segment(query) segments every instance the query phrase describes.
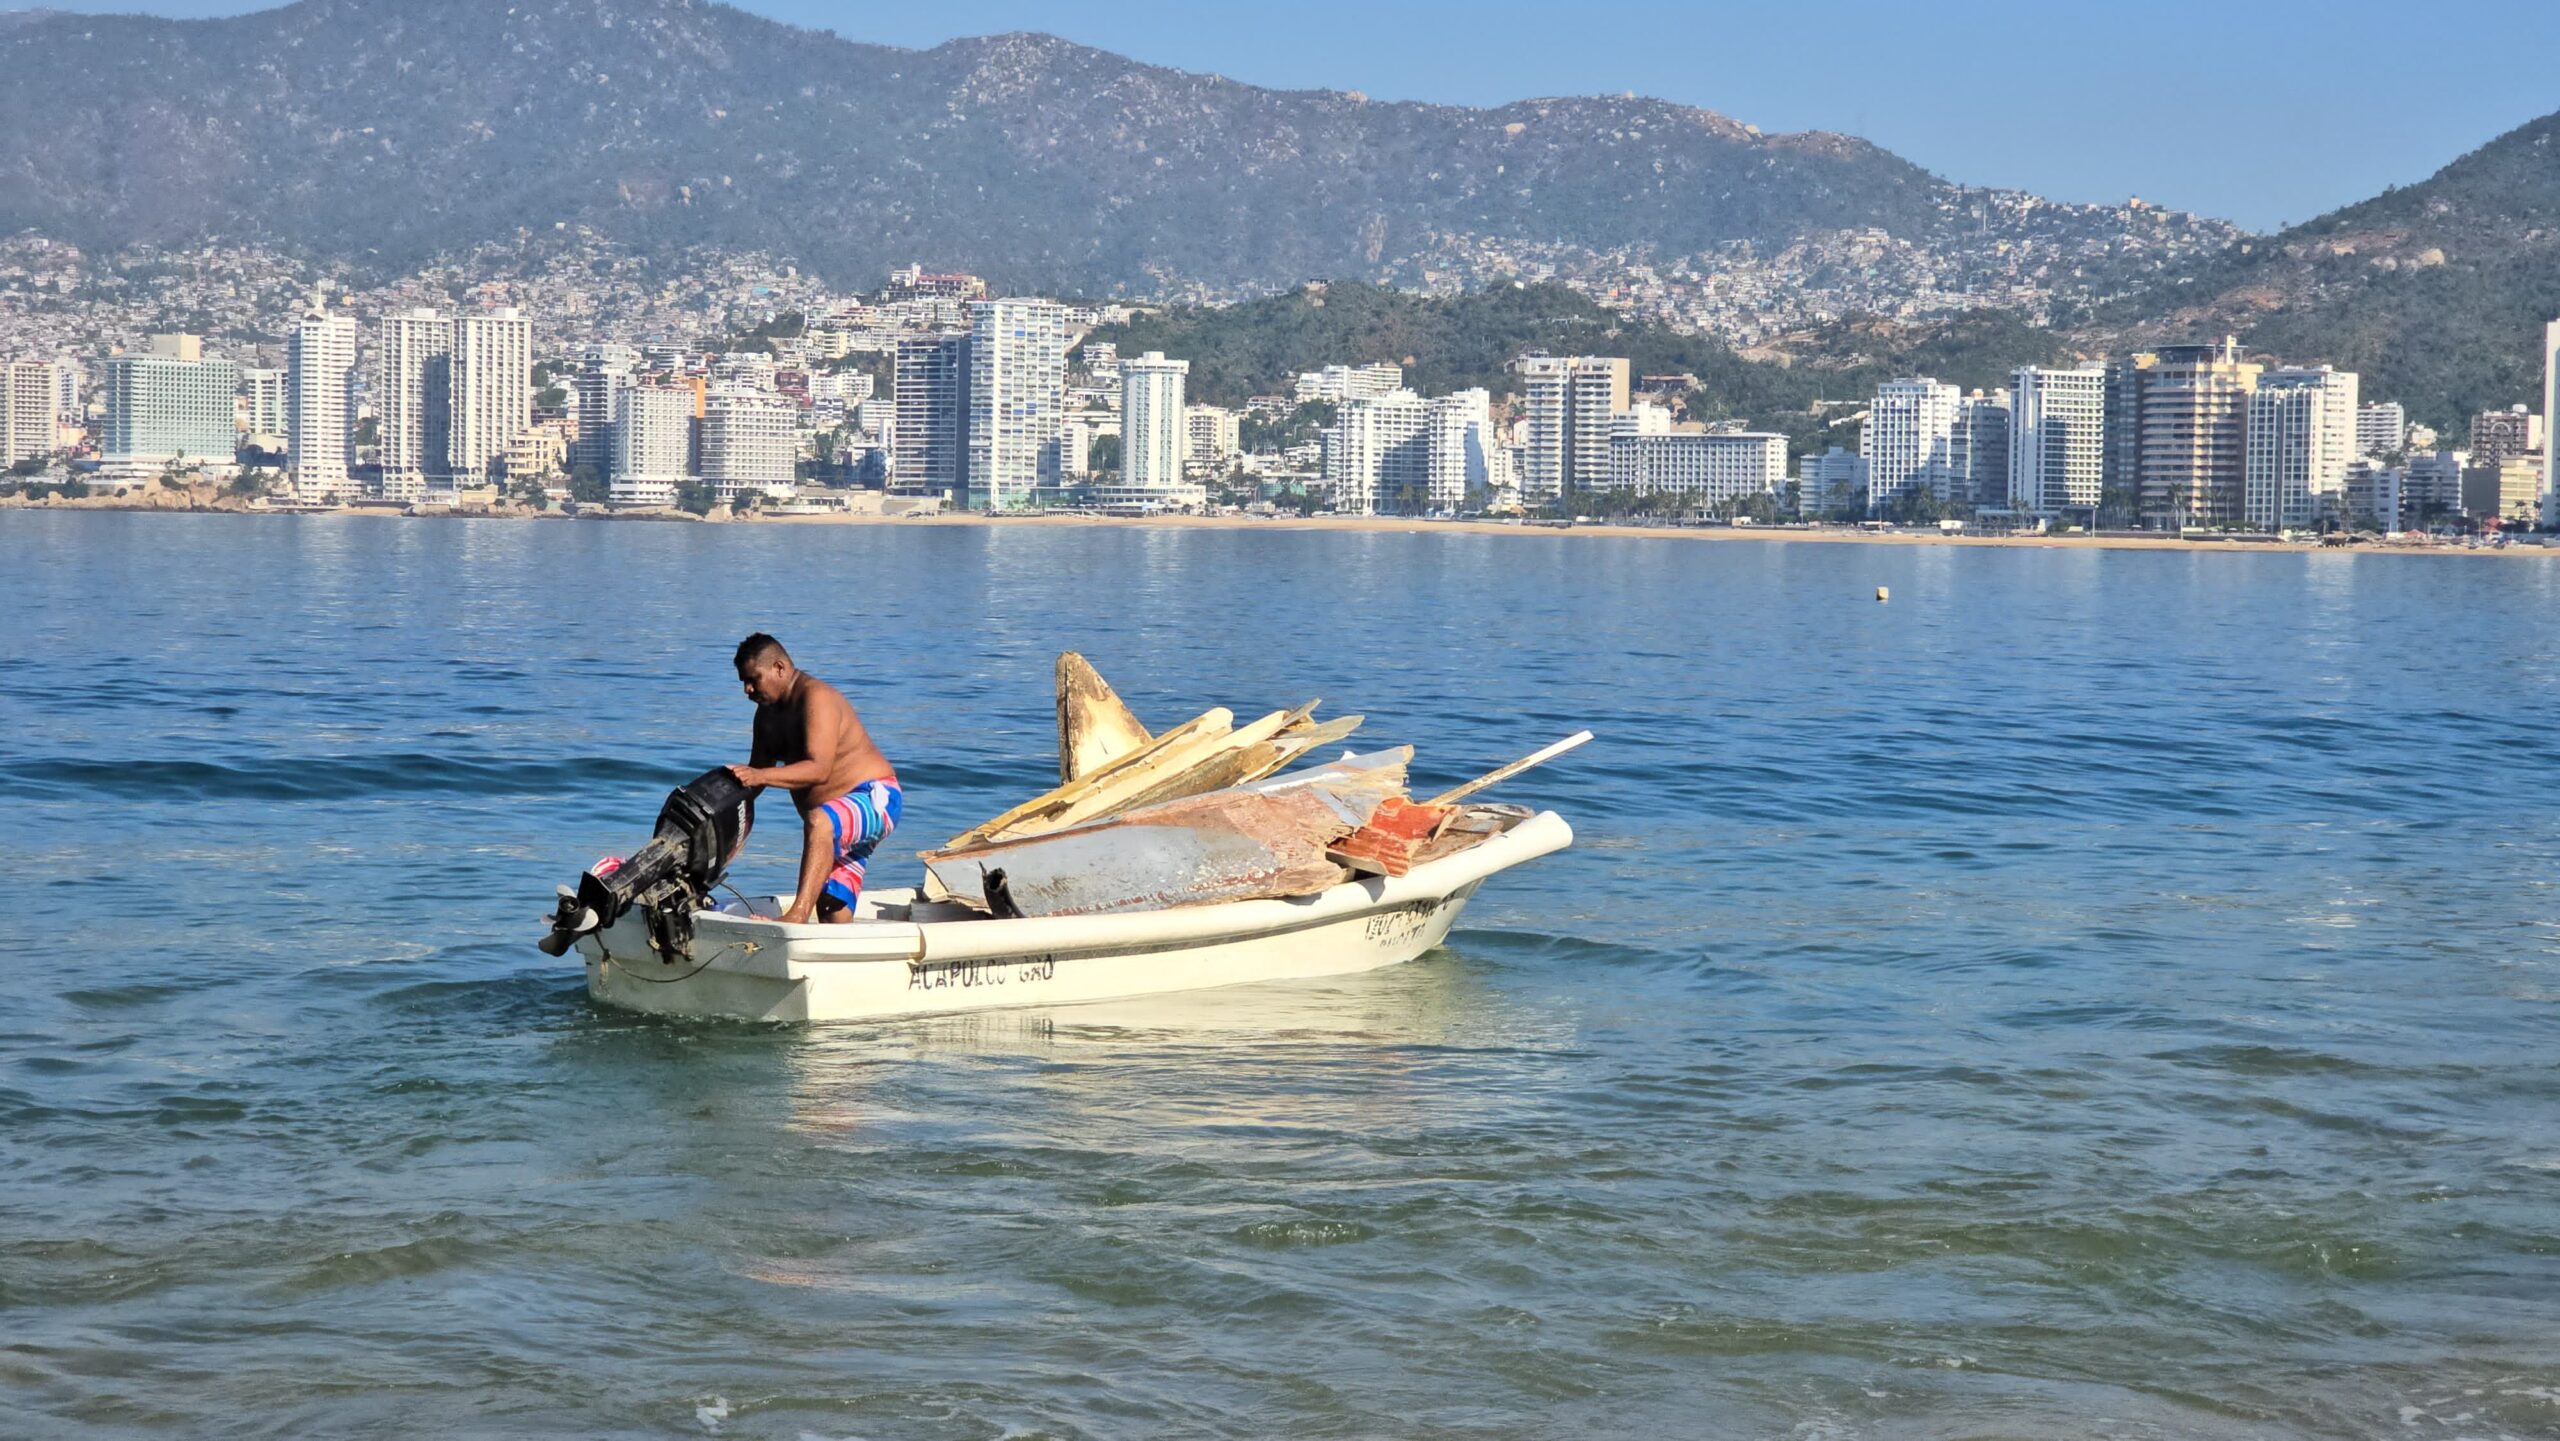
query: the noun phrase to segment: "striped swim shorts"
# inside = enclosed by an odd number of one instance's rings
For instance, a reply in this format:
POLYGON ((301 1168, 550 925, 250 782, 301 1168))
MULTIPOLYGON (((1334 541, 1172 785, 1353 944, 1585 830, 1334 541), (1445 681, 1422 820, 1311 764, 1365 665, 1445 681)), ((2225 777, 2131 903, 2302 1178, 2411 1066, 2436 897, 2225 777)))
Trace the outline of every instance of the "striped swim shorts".
POLYGON ((902 792, 893 777, 864 782, 843 796, 817 808, 829 821, 834 836, 835 864, 822 889, 820 908, 854 907, 865 882, 866 864, 879 843, 893 831, 902 811, 902 792))

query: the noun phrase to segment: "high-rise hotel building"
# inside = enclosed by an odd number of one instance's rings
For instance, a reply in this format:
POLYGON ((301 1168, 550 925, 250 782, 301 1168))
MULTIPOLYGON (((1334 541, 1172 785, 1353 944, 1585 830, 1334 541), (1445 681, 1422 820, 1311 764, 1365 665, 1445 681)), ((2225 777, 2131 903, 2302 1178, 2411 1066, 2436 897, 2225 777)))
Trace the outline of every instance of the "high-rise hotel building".
POLYGON ((141 352, 114 355, 107 361, 104 391, 104 425, 100 443, 102 475, 109 479, 140 480, 156 475, 172 464, 220 475, 235 472, 235 421, 239 373, 232 361, 204 358, 199 337, 187 334, 152 335, 141 352))
POLYGON ((1516 362, 1522 382, 1526 443, 1520 462, 1521 501, 1528 506, 1563 504, 1578 492, 1604 489, 1608 483, 1610 446, 1616 420, 1629 406, 1630 362, 1622 357, 1531 355, 1516 362))
POLYGON ((421 499, 431 478, 440 483, 449 474, 450 386, 454 332, 452 321, 434 310, 420 308, 384 315, 379 323, 377 338, 377 383, 370 394, 375 418, 382 493, 386 498, 410 501, 421 499))
POLYGON ((1056 491, 1060 481, 1059 435, 1065 400, 1066 326, 1064 306, 1053 300, 1025 298, 969 301, 968 388, 964 443, 967 460, 965 504, 971 509, 1000 510, 1025 505, 1056 491))
POLYGON ((454 325, 447 411, 450 427, 446 473, 456 487, 489 483, 500 477, 510 445, 532 421, 532 324, 519 308, 507 307, 459 317, 454 325))
POLYGON ((903 497, 939 497, 956 504, 964 493, 968 468, 967 436, 969 416, 970 336, 955 333, 906 336, 897 341, 893 378, 894 410, 890 492, 903 497))
POLYGON ((1963 396, 1956 386, 1925 377, 1904 377, 1881 383, 1860 436, 1860 454, 1867 464, 1869 513, 1881 513, 1906 494, 1925 491, 1941 502, 1951 499, 1954 482, 1954 433, 1963 396))
POLYGON ((2243 522, 2249 397, 2254 394, 2262 366, 2245 360, 2238 341, 2228 337, 2219 343, 2163 347, 2152 356, 2152 363, 2133 372, 2130 422, 2134 426, 2137 504, 2145 526, 2166 530, 2237 525, 2243 522))
POLYGON ((1170 491, 1182 485, 1190 444, 1184 411, 1188 361, 1170 360, 1160 352, 1151 351, 1142 356, 1121 360, 1120 371, 1122 398, 1122 486, 1138 490, 1170 491))
POLYGON ((2243 519, 2252 527, 2265 530, 2304 528, 2326 519, 2345 520, 2348 469, 2359 453, 2356 439, 2359 381, 2357 374, 2324 367, 2281 367, 2262 374, 2248 404, 2243 519))
POLYGON ((2064 369, 2029 366, 2014 371, 2011 390, 2011 428, 2006 504, 2012 509, 2051 517, 2072 510, 2095 511, 2101 500, 2105 468, 2108 370, 2098 365, 2064 369))
POLYGON ((351 498, 356 489, 352 478, 355 398, 357 379, 358 328, 353 318, 333 315, 317 304, 302 316, 290 344, 288 440, 292 486, 296 496, 309 502, 351 498))

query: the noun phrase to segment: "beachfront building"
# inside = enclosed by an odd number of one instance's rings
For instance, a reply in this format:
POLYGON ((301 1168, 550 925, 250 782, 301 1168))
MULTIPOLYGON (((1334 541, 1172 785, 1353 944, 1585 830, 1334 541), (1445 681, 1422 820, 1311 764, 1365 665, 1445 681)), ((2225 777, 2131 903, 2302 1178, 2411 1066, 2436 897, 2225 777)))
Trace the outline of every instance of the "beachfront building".
POLYGON ((2463 507, 2467 515, 2477 521, 2495 521, 2501 525, 2531 527, 2540 515, 2540 495, 2544 459, 2537 451, 2506 456, 2493 465, 2474 463, 2464 470, 2463 507))
POLYGON ((2387 456, 2400 454, 2407 446, 2408 428, 2404 407, 2396 400, 2363 404, 2358 407, 2355 424, 2355 441, 2358 454, 2362 456, 2387 456))
POLYGON ((1977 389, 1960 401, 1950 440, 1951 499, 1976 507, 1995 508, 2006 505, 2009 492, 2013 419, 2010 391, 1997 388, 1987 394, 1977 389))
POLYGON ((2244 521, 2260 530, 2298 529, 2343 517, 2348 466, 2355 458, 2359 378, 2356 373, 2321 367, 2281 367, 2263 374, 2249 401, 2244 466, 2244 521))
POLYGON ((1951 500, 1954 482, 1953 435, 1962 394, 1955 386, 1925 377, 1904 377, 1881 383, 1860 436, 1860 453, 1866 462, 1869 514, 1882 514, 1907 495, 1926 494, 1941 504, 1951 500))
POLYGON ((530 321, 519 308, 507 307, 460 317, 453 326, 450 374, 448 474, 453 487, 475 486, 501 477, 513 439, 532 422, 532 338, 530 321))
POLYGON ((1188 447, 1187 464, 1196 474, 1222 474, 1241 457, 1241 412, 1210 405, 1191 404, 1184 413, 1188 447))
POLYGON ((2248 406, 2263 367, 2247 360, 2235 337, 2220 342, 2160 348, 2148 366, 2135 371, 2137 448, 2135 499, 2145 526, 2161 530, 2237 526, 2243 522, 2248 406))
POLYGON ((1521 497, 1526 506, 1567 505, 1578 492, 1606 488, 1610 443, 1617 419, 1629 409, 1631 363, 1624 357, 1530 355, 1515 362, 1522 381, 1526 441, 1521 462, 1521 497))
POLYGON ((633 383, 640 363, 640 353, 630 346, 611 342, 586 347, 580 352, 569 379, 571 413, 577 421, 576 433, 567 461, 573 471, 584 466, 598 478, 609 477, 613 463, 612 429, 620 391, 633 383))
MULTIPOLYGON (((2543 404, 2545 417, 2560 417, 2560 319, 2546 323, 2542 344, 2544 366, 2543 404)), ((2546 441, 2540 500, 2541 523, 2547 528, 2560 528, 2560 436, 2546 441)))
POLYGON ((2454 450, 2429 450, 2410 454, 2403 467, 2402 488, 2402 511, 2405 526, 2423 529, 2435 521, 2459 517, 2463 512, 2463 474, 2468 457, 2465 452, 2454 450))
POLYGON ((1835 445, 1821 454, 1804 456, 1799 467, 1796 510, 1800 516, 1810 519, 1864 512, 1869 469, 1865 457, 1835 445))
POLYGON ((2005 502, 2010 509, 2051 518, 2070 511, 2097 511, 2104 482, 2107 373, 2103 366, 2060 368, 2027 366, 2014 371, 2011 390, 2013 419, 2005 502))
POLYGON ((790 500, 796 484, 799 447, 797 407, 782 395, 745 389, 724 389, 712 391, 705 399, 701 425, 701 477, 722 504, 733 504, 749 494, 772 500, 790 500))
POLYGON ((1342 403, 1336 421, 1322 435, 1322 474, 1335 510, 1344 514, 1409 513, 1427 503, 1431 473, 1431 420, 1429 403, 1408 390, 1397 389, 1382 395, 1357 397, 1342 403))
POLYGON ((450 388, 454 333, 452 320, 431 309, 419 308, 383 315, 377 332, 377 382, 371 393, 383 497, 406 501, 421 500, 431 477, 440 484, 449 473, 450 388))
POLYGON ((281 367, 247 367, 242 370, 241 417, 250 444, 259 450, 286 450, 289 431, 289 373, 281 367))
POLYGON ((2403 528, 2405 509, 2405 469, 2370 456, 2361 456, 2348 463, 2343 490, 2344 519, 2350 527, 2368 527, 2394 534, 2403 528))
POLYGON ((142 351, 111 356, 106 365, 100 474, 106 480, 129 482, 152 479, 174 467, 220 477, 235 474, 237 367, 228 360, 204 358, 199 337, 183 334, 151 335, 142 351))
POLYGON ((1786 437, 1777 433, 1706 431, 1697 427, 1675 428, 1667 426, 1622 427, 1612 440, 1609 489, 1634 496, 1672 496, 1682 498, 1692 510, 1717 510, 1758 494, 1777 498, 1786 483, 1786 437))
POLYGON ((24 461, 50 459, 55 450, 60 419, 60 364, 53 362, 23 360, 0 363, 0 467, 24 461))
POLYGON ((1167 493, 1182 484, 1190 443, 1184 405, 1188 361, 1169 359, 1158 351, 1120 362, 1122 437, 1121 487, 1138 492, 1167 493))
POLYGON ((965 447, 967 466, 964 503, 971 509, 992 511, 1026 506, 1058 490, 1059 425, 1065 409, 1066 323, 1063 305, 1035 297, 971 301, 965 447))
POLYGON ((617 394, 613 427, 613 452, 609 497, 615 506, 667 506, 676 503, 678 487, 693 480, 690 465, 692 434, 698 392, 691 386, 652 381, 624 387, 617 394))
POLYGON ((1493 430, 1490 393, 1480 388, 1472 388, 1433 398, 1428 404, 1427 480, 1419 508, 1405 513, 1449 515, 1464 509, 1480 509, 1492 503, 1509 482, 1507 457, 1493 430))
POLYGON ((301 316, 289 347, 288 443, 292 490, 303 501, 335 501, 354 497, 354 422, 357 387, 358 327, 352 318, 330 314, 317 303, 301 316))
POLYGON ((893 380, 894 410, 890 492, 904 497, 935 497, 957 501, 966 481, 970 336, 963 334, 927 334, 900 337, 896 344, 893 380))

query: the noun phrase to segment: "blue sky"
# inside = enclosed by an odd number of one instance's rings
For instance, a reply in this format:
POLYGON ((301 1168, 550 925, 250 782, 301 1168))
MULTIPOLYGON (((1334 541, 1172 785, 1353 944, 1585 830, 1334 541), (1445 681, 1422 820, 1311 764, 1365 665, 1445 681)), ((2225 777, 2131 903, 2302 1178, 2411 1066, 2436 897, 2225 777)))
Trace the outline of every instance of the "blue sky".
MULTIPOLYGON (((1864 136, 1955 181, 2025 188, 2066 200, 2121 200, 2129 194, 2270 229, 2417 179, 2509 128, 2560 108, 2560 0, 2427 5, 2358 0, 2255 4, 2241 0, 1914 5, 1909 0, 1590 5, 1563 0, 1289 0, 1285 3, 1143 0, 1077 5, 1009 0, 742 0, 746 9, 864 41, 911 46, 1012 29, 1044 30, 1145 60, 1276 87, 1358 89, 1376 98, 1487 105, 1530 96, 1629 90, 1711 108, 1769 130, 1828 129, 1864 136)), ((246 0, 50 0, 56 8, 207 16, 267 7, 246 0)))

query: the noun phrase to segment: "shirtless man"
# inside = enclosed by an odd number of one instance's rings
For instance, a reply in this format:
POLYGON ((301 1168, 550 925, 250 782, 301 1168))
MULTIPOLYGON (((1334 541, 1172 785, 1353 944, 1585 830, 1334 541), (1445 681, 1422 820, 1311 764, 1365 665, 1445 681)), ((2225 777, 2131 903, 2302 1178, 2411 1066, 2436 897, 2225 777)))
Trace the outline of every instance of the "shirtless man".
POLYGON ((727 767, 751 792, 769 786, 788 787, 804 822, 804 845, 796 891, 782 922, 851 922, 870 855, 898 822, 903 800, 895 773, 840 690, 798 669, 778 640, 759 631, 740 642, 733 661, 746 695, 756 703, 750 763, 727 767))

